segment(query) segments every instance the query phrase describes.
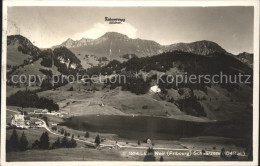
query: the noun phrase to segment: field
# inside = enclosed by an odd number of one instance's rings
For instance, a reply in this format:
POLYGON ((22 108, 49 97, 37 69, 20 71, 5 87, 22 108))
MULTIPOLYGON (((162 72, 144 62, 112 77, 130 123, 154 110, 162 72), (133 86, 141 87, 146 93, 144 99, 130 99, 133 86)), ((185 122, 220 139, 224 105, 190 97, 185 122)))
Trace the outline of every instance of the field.
MULTIPOLYGON (((7 153, 7 161, 143 161, 145 155, 145 151, 143 150, 119 149, 121 150, 101 149, 95 149, 79 148, 69 149, 69 150, 65 149, 45 150, 30 150, 23 152, 13 152, 7 153)), ((158 151, 156 156, 157 162, 162 155, 165 161, 233 161, 230 159, 223 159, 218 156, 183 156, 171 155, 167 156, 167 150, 165 155, 163 151, 158 151)), ((247 160, 246 157, 239 157, 239 161, 247 160)))
MULTIPOLYGON (((63 149, 65 148, 50 150, 28 150, 24 152, 7 152, 7 161, 143 161, 144 157, 146 154, 146 148, 142 149, 126 148, 119 148, 121 149, 113 148, 97 148, 99 149, 86 148, 82 146, 78 146, 80 147, 69 149, 63 149)), ((192 148, 193 155, 189 156, 190 155, 177 155, 172 153, 177 152, 182 153, 185 151, 173 150, 155 150, 155 155, 157 162, 162 155, 165 161, 224 161, 222 160, 228 161, 232 160, 229 158, 225 158, 227 159, 222 158, 218 155, 204 155, 206 156, 199 155, 195 155, 195 151, 197 153, 202 150, 194 151, 203 147, 203 148, 208 150, 212 150, 212 147, 201 142, 189 143, 181 142, 177 141, 175 144, 175 148, 180 148, 180 146, 187 146, 187 148, 192 148), (181 143, 181 145, 176 145, 181 143)), ((239 152, 242 151, 233 145, 233 146, 227 144, 225 148, 230 150, 235 151, 239 152)), ((162 141, 160 142, 166 146, 166 148, 173 147, 173 142, 167 141, 162 141)), ((239 156, 237 160, 242 161, 247 160, 247 156, 239 156)), ((220 148, 224 144, 217 144, 215 152, 220 152, 220 148)), ((208 138, 195 138, 197 139, 201 139, 205 141, 208 138)), ((143 144, 146 144, 142 142, 140 146, 149 146, 143 144)), ((160 144, 156 144, 155 148, 162 145, 160 144)), ((139 147, 136 143, 134 147, 139 147)), ((134 144, 129 142, 128 145, 134 144)), ((191 151, 187 149, 185 152, 191 151)))
POLYGON ((25 61, 23 60, 27 60, 30 56, 31 55, 23 54, 23 53, 18 51, 17 48, 18 47, 16 43, 15 45, 9 45, 7 48, 8 55, 7 64, 13 66, 22 64, 25 61))

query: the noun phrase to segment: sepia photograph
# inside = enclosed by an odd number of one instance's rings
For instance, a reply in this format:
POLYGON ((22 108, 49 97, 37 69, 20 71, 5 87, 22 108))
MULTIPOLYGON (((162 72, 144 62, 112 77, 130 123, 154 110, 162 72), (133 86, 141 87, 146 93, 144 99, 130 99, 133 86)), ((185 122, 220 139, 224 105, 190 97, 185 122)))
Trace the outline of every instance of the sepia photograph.
POLYGON ((167 2, 131 1, 120 2, 66 1, 4 1, 3 9, 1 87, 1 165, 32 165, 38 164, 62 165, 61 163, 80 165, 96 165, 92 161, 110 165, 117 161, 120 166, 124 162, 137 164, 142 162, 146 164, 166 162, 170 165, 184 164, 197 165, 245 165, 258 166, 259 84, 259 1, 236 2, 232 1, 199 1, 187 2, 171 1, 167 2))

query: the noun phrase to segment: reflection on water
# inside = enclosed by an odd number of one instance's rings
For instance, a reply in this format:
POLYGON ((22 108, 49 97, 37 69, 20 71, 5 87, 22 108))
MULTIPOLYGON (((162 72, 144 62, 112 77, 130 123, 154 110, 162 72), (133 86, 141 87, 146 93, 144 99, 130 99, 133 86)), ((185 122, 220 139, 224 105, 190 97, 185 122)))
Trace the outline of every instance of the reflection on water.
POLYGON ((107 115, 90 115, 86 116, 79 116, 73 117, 68 120, 60 125, 65 125, 71 128, 79 130, 90 131, 104 133, 111 133, 116 134, 121 137, 131 139, 144 139, 148 138, 157 139, 178 139, 184 137, 207 136, 218 136, 238 138, 242 138, 249 134, 250 136, 250 125, 247 124, 226 122, 193 122, 160 117, 140 116, 129 116, 107 115))

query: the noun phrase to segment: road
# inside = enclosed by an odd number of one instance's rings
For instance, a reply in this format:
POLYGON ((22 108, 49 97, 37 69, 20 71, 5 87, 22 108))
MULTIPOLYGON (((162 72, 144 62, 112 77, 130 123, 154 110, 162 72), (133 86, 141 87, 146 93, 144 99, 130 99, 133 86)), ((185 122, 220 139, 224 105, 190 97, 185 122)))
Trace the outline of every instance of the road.
POLYGON ((7 109, 6 110, 8 111, 20 114, 20 112, 15 110, 7 109))
MULTIPOLYGON (((100 144, 101 147, 113 147, 118 146, 120 148, 124 148, 141 149, 147 149, 148 147, 141 146, 135 147, 136 146, 131 146, 121 145, 117 143, 116 145, 114 144, 100 144)), ((44 124, 38 127, 42 127, 44 128, 50 133, 57 136, 63 137, 64 135, 59 134, 54 132, 49 129, 44 120, 37 118, 32 118, 40 121, 44 124)), ((90 141, 78 139, 79 138, 74 138, 74 140, 85 143, 92 146, 96 146, 96 144, 90 141)), ((186 151, 190 149, 180 149, 164 148, 154 148, 152 149, 163 150, 184 150, 186 151)), ((19 113, 20 115, 20 112, 15 110, 7 109, 7 111, 13 112, 15 113, 19 113)))
MULTIPOLYGON (((135 147, 136 146, 131 146, 121 145, 117 143, 116 145, 114 144, 100 144, 101 147, 113 147, 118 146, 120 148, 126 148, 141 149, 147 149, 148 147, 141 146, 135 147)), ((34 118, 42 122, 44 124, 41 127, 45 128, 48 132, 54 135, 62 137, 65 136, 54 132, 49 129, 44 120, 36 118, 34 118)), ((87 143, 89 145, 96 146, 96 144, 90 141, 78 139, 76 138, 73 139, 80 142, 87 143)), ((177 150, 179 151, 184 150, 186 151, 190 149, 180 149, 164 148, 154 148, 152 149, 163 150, 177 150)))
MULTIPOLYGON (((121 145, 117 143, 116 145, 112 144, 100 144, 100 147, 116 147, 123 148, 140 149, 148 149, 148 147, 140 146, 136 147, 138 146, 121 145)), ((44 120, 37 118, 33 118, 36 119, 42 122, 44 124, 39 127, 41 127, 45 128, 48 132, 52 134, 58 136, 63 137, 65 136, 54 132, 49 129, 44 120)), ((176 151, 195 151, 192 149, 184 149, 170 148, 166 148, 154 147, 153 149, 157 150, 161 150, 176 151)), ((86 143, 87 145, 96 146, 96 144, 90 141, 78 139, 76 138, 73 139, 80 142, 86 143)), ((20 113, 19 111, 18 111, 7 109, 5 110, 13 112, 21 114, 20 113)), ((218 151, 211 151, 208 150, 204 152, 210 152, 214 153, 215 152, 220 152, 218 151)), ((238 156, 245 156, 247 155, 238 154, 238 156)), ((196 151, 200 151, 202 150, 198 150, 196 151)))

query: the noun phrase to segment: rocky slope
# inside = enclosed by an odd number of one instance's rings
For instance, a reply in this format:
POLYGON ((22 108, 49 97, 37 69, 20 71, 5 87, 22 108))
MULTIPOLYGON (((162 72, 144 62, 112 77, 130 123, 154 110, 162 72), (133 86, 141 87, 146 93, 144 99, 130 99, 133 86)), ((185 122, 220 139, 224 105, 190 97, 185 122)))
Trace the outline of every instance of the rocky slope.
POLYGON ((244 52, 242 53, 241 53, 235 56, 237 58, 242 62, 246 64, 252 68, 253 66, 253 54, 248 53, 244 52))

